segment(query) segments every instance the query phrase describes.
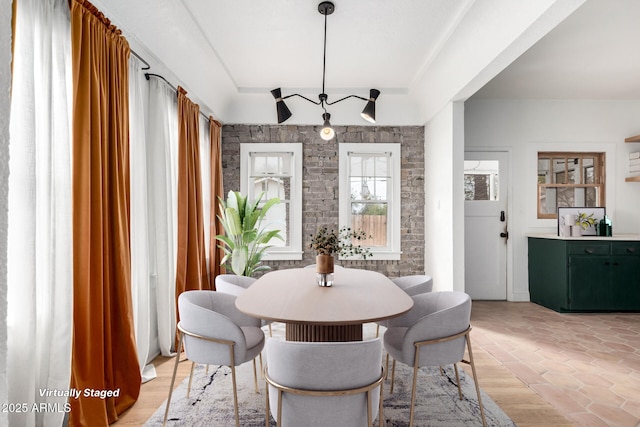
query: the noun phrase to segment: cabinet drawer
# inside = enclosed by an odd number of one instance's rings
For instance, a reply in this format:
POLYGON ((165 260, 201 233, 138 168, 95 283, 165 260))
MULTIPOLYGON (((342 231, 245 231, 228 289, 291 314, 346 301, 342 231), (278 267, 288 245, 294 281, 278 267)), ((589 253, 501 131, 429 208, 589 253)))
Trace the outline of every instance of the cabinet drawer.
POLYGON ((580 243, 571 242, 568 246, 568 253, 576 255, 578 254, 585 255, 609 255, 610 251, 610 242, 578 242, 580 243))
POLYGON ((640 242, 616 242, 612 244, 612 254, 617 255, 640 255, 640 242))

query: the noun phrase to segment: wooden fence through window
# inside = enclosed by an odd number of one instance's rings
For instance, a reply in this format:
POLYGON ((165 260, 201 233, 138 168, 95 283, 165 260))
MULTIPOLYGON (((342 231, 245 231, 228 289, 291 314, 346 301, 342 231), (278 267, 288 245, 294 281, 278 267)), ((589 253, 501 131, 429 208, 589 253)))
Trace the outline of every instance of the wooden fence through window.
POLYGON ((374 237, 358 242, 354 242, 355 244, 359 244, 363 246, 387 246, 387 215, 352 215, 352 228, 357 231, 361 230, 374 237))

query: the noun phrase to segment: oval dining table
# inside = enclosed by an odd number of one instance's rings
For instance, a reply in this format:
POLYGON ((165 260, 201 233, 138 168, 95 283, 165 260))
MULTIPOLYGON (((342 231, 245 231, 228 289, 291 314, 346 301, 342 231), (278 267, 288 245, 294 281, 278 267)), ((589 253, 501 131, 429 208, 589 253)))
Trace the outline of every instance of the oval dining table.
POLYGON ((388 319, 404 314, 412 308, 413 300, 387 277, 377 272, 359 269, 335 267, 333 286, 323 287, 317 284, 315 268, 297 268, 272 271, 262 276, 236 299, 236 307, 242 312, 254 317, 285 323, 286 340, 315 342, 326 341, 355 341, 362 340, 363 324, 388 319))

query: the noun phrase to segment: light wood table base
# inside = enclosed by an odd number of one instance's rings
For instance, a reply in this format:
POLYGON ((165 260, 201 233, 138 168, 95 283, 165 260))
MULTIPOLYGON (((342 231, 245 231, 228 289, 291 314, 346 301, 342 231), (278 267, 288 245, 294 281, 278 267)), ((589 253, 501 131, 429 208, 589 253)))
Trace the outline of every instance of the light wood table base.
POLYGON ((286 341, 293 341, 316 342, 335 342, 362 341, 363 335, 362 324, 342 325, 320 325, 314 324, 286 323, 286 341))

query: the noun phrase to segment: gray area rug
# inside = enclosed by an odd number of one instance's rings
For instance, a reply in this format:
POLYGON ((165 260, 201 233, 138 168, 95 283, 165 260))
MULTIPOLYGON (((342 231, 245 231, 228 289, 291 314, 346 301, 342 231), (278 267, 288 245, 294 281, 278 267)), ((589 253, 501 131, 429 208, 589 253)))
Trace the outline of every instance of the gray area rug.
MULTIPOLYGON (((415 411, 415 425, 441 427, 478 426, 482 425, 473 379, 459 367, 463 394, 463 400, 459 399, 453 366, 445 367, 445 376, 441 375, 438 368, 422 368, 418 380, 418 389, 415 411)), ((205 366, 197 365, 194 371, 194 377, 190 397, 186 397, 188 378, 183 381, 173 393, 167 426, 235 426, 232 391, 231 372, 229 367, 209 366, 208 375, 205 366)), ((253 382, 253 368, 249 361, 236 369, 241 426, 265 426, 265 383, 258 373, 259 394, 255 393, 253 382)), ((384 384, 384 426, 391 427, 408 426, 411 391, 411 378, 412 368, 398 363, 396 367, 394 393, 389 395, 390 377, 384 384)), ((511 420, 488 395, 482 392, 482 397, 488 426, 516 426, 511 420)), ((152 415, 145 425, 151 427, 162 425, 166 402, 152 415)), ((365 339, 375 336, 375 327, 371 328, 365 325, 365 339)), ((274 323, 274 339, 282 339, 283 332, 274 323)), ((270 426, 276 426, 275 421, 271 417, 270 426)))

